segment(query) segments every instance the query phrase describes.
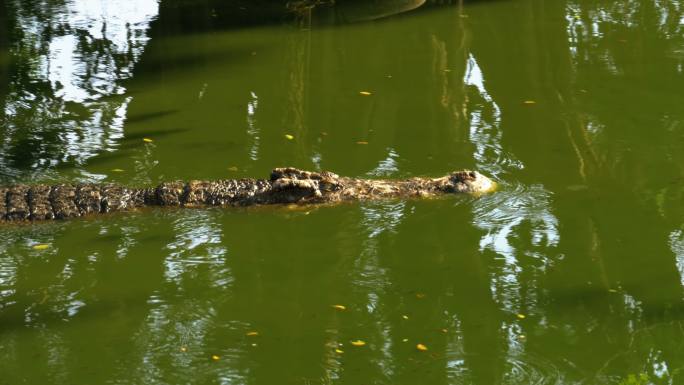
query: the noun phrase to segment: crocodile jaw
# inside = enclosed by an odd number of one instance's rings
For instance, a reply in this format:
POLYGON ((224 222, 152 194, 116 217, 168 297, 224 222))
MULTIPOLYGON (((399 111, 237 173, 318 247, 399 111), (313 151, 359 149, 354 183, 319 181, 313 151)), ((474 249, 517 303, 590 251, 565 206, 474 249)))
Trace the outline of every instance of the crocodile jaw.
POLYGON ((485 176, 476 171, 472 171, 475 175, 474 180, 465 182, 469 185, 470 190, 469 192, 477 194, 492 192, 496 190, 497 186, 496 182, 485 176))

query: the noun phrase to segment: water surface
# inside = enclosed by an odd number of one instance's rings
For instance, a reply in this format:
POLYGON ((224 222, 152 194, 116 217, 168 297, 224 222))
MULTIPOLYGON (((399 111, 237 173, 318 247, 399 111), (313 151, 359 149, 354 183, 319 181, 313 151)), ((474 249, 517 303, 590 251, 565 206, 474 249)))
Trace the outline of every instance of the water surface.
POLYGON ((474 168, 497 179, 502 188, 490 196, 348 204, 339 207, 158 210, 0 229, 0 384, 146 383, 243 384, 675 384, 684 382, 684 229, 682 200, 684 191, 684 6, 683 2, 572 0, 473 1, 450 5, 406 1, 344 2, 294 14, 227 1, 9 1, 0 15, 0 110, 0 183, 103 181, 145 186, 165 180, 266 177, 272 167, 287 165, 357 177, 441 176, 455 169, 474 168))

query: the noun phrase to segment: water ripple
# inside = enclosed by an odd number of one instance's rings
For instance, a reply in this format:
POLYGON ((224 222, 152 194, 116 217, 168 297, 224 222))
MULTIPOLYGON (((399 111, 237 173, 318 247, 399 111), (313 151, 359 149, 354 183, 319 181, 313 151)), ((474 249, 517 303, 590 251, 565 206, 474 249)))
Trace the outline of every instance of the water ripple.
POLYGON ((534 355, 527 352, 522 358, 510 357, 507 358, 507 372, 504 376, 502 384, 523 384, 538 385, 567 384, 571 383, 564 376, 562 371, 548 359, 534 355))

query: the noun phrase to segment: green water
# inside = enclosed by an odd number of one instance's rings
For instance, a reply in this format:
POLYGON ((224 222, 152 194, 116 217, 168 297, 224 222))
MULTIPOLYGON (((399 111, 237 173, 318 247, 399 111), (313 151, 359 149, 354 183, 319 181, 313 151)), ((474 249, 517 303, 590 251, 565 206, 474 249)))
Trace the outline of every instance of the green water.
POLYGON ((292 19, 269 8, 260 13, 244 3, 212 1, 9 1, 0 14, 0 182, 108 181, 142 186, 164 180, 266 177, 272 167, 287 165, 357 177, 441 176, 455 169, 474 168, 498 180, 501 189, 490 196, 348 204, 336 207, 156 210, 36 225, 0 227, 0 384, 647 384, 683 384, 684 375, 684 2, 571 0, 476 1, 442 6, 390 0, 361 4, 348 1, 292 19))

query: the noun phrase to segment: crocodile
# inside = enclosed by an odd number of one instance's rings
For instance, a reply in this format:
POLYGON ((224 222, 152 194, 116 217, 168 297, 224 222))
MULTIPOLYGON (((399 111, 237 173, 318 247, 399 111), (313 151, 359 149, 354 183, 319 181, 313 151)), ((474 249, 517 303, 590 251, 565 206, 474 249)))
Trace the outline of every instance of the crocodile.
POLYGON ((497 187, 495 182, 476 171, 457 171, 440 178, 413 178, 401 180, 368 179, 341 177, 329 171, 317 172, 305 171, 290 167, 273 169, 269 179, 234 179, 210 181, 175 181, 162 183, 155 187, 134 188, 111 184, 98 184, 92 183, 48 185, 42 184, 31 185, 19 184, 0 188, 0 222, 28 222, 66 219, 102 213, 128 211, 150 206, 183 207, 222 206, 244 206, 278 204, 319 204, 396 198, 429 197, 453 193, 480 194, 492 191, 497 187))

